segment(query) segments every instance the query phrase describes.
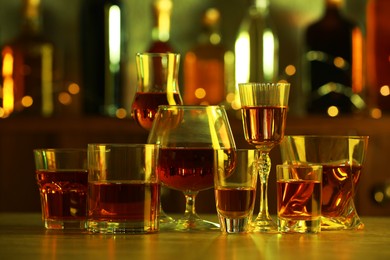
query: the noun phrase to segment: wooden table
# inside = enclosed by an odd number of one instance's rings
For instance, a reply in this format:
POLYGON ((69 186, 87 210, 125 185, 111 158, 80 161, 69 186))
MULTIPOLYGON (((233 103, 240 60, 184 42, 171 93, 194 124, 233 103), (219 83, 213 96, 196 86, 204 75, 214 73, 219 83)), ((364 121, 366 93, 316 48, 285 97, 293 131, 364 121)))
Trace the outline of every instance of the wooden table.
MULTIPOLYGON (((324 231, 319 234, 252 234, 226 235, 216 231, 195 233, 165 232, 146 235, 106 235, 44 230, 39 214, 15 214, 1 213, 0 218, 0 259, 154 259, 170 259, 174 260, 191 259, 297 259, 362 259, 366 260, 377 259, 390 259, 390 218, 384 218, 372 217, 362 218, 366 225, 364 230, 358 231, 324 231)), ((215 216, 208 215, 208 219, 215 220, 215 216)))

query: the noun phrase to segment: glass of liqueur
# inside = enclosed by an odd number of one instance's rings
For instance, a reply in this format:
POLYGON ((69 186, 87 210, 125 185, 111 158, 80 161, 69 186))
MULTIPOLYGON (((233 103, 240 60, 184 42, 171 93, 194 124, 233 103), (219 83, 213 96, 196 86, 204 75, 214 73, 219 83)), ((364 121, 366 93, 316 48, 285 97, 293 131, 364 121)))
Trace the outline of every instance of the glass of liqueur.
POLYGON ((139 53, 136 55, 136 59, 138 78, 138 84, 137 89, 132 106, 132 115, 135 121, 143 128, 147 130, 151 129, 155 115, 159 105, 178 105, 182 104, 182 100, 179 89, 178 82, 178 75, 180 55, 175 53, 139 53))
POLYGON ((256 164, 260 180, 260 209, 257 217, 252 223, 254 232, 274 232, 277 228, 268 211, 268 200, 267 196, 268 184, 268 179, 271 167, 271 161, 268 153, 277 145, 281 142, 284 136, 287 114, 290 83, 239 83, 239 93, 240 99, 244 133, 246 141, 250 144, 255 146, 257 151, 256 156, 256 164))
POLYGON ((41 200, 42 216, 45 228, 50 229, 85 229, 87 214, 87 192, 88 188, 87 153, 86 149, 60 149, 36 149, 33 151, 36 171, 36 178, 40 193, 41 200))
POLYGON ((178 219, 174 230, 178 231, 219 230, 219 224, 204 220, 199 217, 196 212, 195 203, 196 196, 200 191, 212 188, 214 184, 214 154, 217 150, 225 153, 226 161, 226 168, 233 168, 235 163, 235 152, 236 148, 233 136, 225 109, 220 106, 159 106, 154 123, 148 138, 148 143, 157 144, 161 147, 157 167, 160 180, 163 184, 170 188, 184 192, 186 203, 184 216, 178 219))
POLYGON ((96 233, 156 233, 159 229, 159 220, 158 220, 160 200, 160 184, 157 173, 156 168, 157 159, 159 150, 157 145, 145 144, 88 144, 88 216, 87 227, 89 232, 96 233))
POLYGON ((319 164, 323 167, 322 190, 322 207, 321 230, 363 229, 364 225, 360 219, 355 208, 354 202, 354 198, 362 170, 367 149, 369 136, 309 136, 286 136, 281 144, 281 150, 282 160, 284 164, 304 165, 309 164, 319 164))

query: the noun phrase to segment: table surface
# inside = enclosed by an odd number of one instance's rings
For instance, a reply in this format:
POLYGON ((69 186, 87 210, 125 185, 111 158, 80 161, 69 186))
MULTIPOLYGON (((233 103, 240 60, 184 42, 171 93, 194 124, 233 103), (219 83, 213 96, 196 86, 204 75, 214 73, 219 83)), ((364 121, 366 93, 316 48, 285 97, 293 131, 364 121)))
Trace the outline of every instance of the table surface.
MULTIPOLYGON (((202 232, 162 232, 144 235, 108 235, 45 230, 42 225, 40 215, 35 213, 0 213, 0 259, 157 259, 171 259, 175 260, 184 259, 312 259, 390 259, 390 217, 362 217, 366 229, 358 231, 323 231, 318 234, 269 234, 259 233, 226 235, 218 231, 202 232)), ((210 220, 216 220, 215 216, 204 216, 210 220)))

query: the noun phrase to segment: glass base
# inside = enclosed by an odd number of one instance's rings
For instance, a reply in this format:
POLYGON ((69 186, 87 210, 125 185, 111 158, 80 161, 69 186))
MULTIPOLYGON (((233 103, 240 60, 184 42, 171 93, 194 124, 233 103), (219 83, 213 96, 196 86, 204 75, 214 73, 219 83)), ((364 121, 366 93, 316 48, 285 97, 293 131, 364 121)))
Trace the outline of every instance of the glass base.
POLYGON ((144 221, 138 222, 123 222, 101 221, 91 221, 91 220, 87 222, 87 230, 92 233, 115 234, 121 234, 119 233, 126 234, 124 233, 132 234, 136 234, 153 233, 158 232, 159 228, 158 227, 158 222, 154 223, 152 222, 147 225, 144 221))
POLYGON ((81 230, 86 229, 86 220, 69 220, 48 219, 44 220, 44 225, 46 229, 55 230, 65 230, 63 229, 70 230, 81 230))
POLYGON ((197 231, 207 231, 220 230, 220 225, 217 223, 201 219, 199 216, 195 215, 187 215, 177 220, 174 229, 176 231, 188 232, 197 231))
POLYGON ((177 221, 173 218, 167 215, 165 212, 161 211, 160 210, 159 222, 159 226, 160 230, 161 230, 165 231, 174 230, 175 226, 177 225, 177 221))
POLYGON ((220 226, 220 230, 224 233, 245 233, 250 231, 251 230, 250 225, 250 217, 240 218, 231 219, 221 216, 223 215, 218 215, 219 219, 220 226))
POLYGON ((294 219, 278 218, 278 231, 284 233, 317 233, 321 231, 321 218, 308 220, 298 220, 294 219))
POLYGON ((252 232, 258 232, 273 233, 277 233, 278 231, 277 225, 276 224, 272 219, 271 217, 263 217, 257 216, 257 217, 255 220, 251 222, 252 232))
POLYGON ((364 224, 361 220, 357 214, 356 215, 347 217, 331 217, 333 218, 323 217, 321 219, 321 230, 326 230, 324 231, 331 230, 360 230, 364 229, 364 224))

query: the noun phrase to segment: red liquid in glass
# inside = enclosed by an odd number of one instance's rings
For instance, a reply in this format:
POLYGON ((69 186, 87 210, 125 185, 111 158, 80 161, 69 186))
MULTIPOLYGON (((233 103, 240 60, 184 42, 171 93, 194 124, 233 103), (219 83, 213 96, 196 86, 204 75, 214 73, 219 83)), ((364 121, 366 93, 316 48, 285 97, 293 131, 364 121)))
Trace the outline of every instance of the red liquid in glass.
POLYGON ((295 219, 300 219, 298 220, 315 218, 321 216, 321 183, 318 181, 307 181, 304 180, 300 181, 277 181, 278 204, 278 216, 282 218, 295 219))
POLYGON ((159 105, 182 105, 182 99, 178 93, 172 93, 172 100, 168 100, 168 93, 164 92, 136 92, 134 100, 132 106, 132 111, 133 117, 138 124, 144 129, 149 130, 152 128, 153 121, 159 105))
POLYGON ((160 193, 160 184, 156 183, 147 183, 140 181, 130 181, 125 183, 107 182, 89 182, 89 204, 88 215, 91 220, 100 221, 122 221, 126 220, 143 221, 154 221, 158 213, 160 193))
POLYGON ((358 165, 323 165, 322 195, 322 215, 326 217, 337 217, 341 215, 344 210, 348 208, 348 204, 353 199, 355 190, 359 181, 360 176, 362 167, 358 165))
POLYGON ((86 219, 87 204, 87 194, 88 172, 80 170, 58 171, 51 171, 37 170, 36 173, 37 182, 39 186, 43 213, 46 219, 69 220, 86 219))
POLYGON ((280 143, 284 136, 284 132, 285 128, 287 113, 287 107, 283 106, 263 106, 265 107, 257 106, 255 107, 247 106, 242 107, 242 112, 244 128, 245 138, 247 142, 253 145, 263 145, 268 146, 272 148, 276 144, 280 143))
POLYGON ((216 200, 217 208, 218 212, 223 216, 227 218, 232 218, 247 217, 251 209, 253 210, 254 205, 256 196, 255 188, 232 188, 224 187, 222 188, 217 188, 215 191, 216 200))
MULTIPOLYGON (((161 148, 158 163, 158 171, 159 177, 162 183, 171 188, 183 191, 199 191, 213 187, 214 155, 215 151, 211 148, 161 148)), ((226 155, 232 158, 228 163, 227 168, 233 169, 234 165, 234 151, 230 149, 226 149, 226 155)))

